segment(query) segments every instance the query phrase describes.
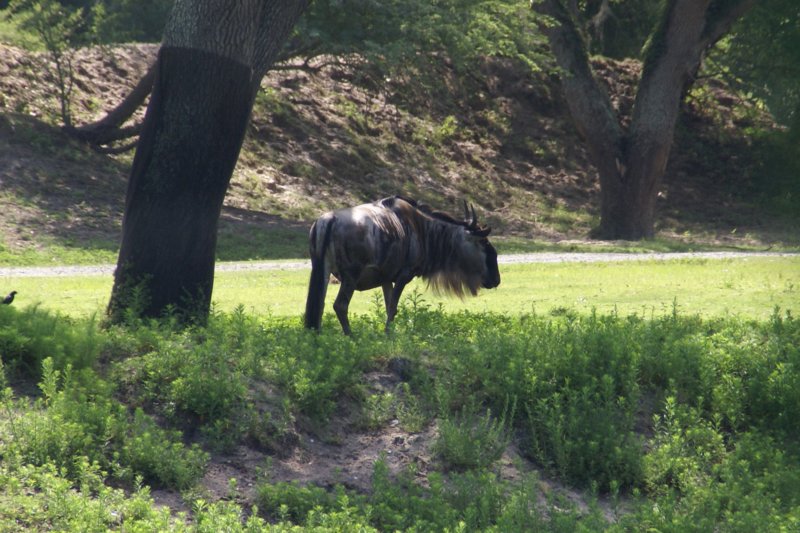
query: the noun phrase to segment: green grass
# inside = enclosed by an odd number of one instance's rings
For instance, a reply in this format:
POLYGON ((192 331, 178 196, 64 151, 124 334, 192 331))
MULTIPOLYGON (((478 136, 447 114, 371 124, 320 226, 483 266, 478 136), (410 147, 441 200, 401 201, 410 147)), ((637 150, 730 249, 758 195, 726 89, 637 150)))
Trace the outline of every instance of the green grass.
MULTIPOLYGON (((737 245, 713 244, 661 237, 650 240, 636 241, 562 241, 558 242, 534 241, 526 238, 514 237, 500 237, 491 239, 500 254, 507 254, 541 252, 613 253, 640 253, 653 252, 658 253, 681 252, 718 251, 763 251, 764 245, 737 245)), ((771 247, 769 251, 782 252, 799 252, 800 248, 792 244, 781 244, 771 247)))
MULTIPOLYGON (((0 369, 0 487, 0 529, 79 531, 131 530, 188 531, 524 531, 794 531, 800 522, 800 476, 797 421, 800 416, 800 322, 784 311, 756 321, 737 317, 704 318, 676 311, 653 317, 604 313, 516 314, 443 312, 418 298, 399 315, 394 335, 384 336, 378 312, 355 318, 353 339, 330 330, 318 335, 302 330, 294 320, 244 312, 215 313, 205 328, 174 329, 169 322, 142 322, 100 330, 94 323, 5 306, 0 307, 0 353, 13 346, 16 358, 0 369), (442 429, 422 484, 414 469, 392 474, 385 458, 375 461, 371 492, 270 482, 268 474, 254 483, 256 509, 245 509, 234 494, 229 501, 208 503, 198 482, 207 458, 197 443, 209 449, 256 442, 266 449, 279 449, 300 417, 311 432, 340 417, 343 404, 399 411, 412 400, 424 421, 442 429), (388 369, 391 356, 407 361, 406 377, 392 393, 396 403, 369 401, 364 374, 388 369), (149 498, 149 485, 183 490, 190 514, 167 516, 149 498), (511 479, 500 477, 499 453, 510 441, 537 469, 511 479), (42 362, 37 383, 42 395, 32 398, 7 387, 6 376, 16 379, 35 361, 42 362), (569 485, 587 507, 560 498, 552 480, 569 485), (462 445, 466 438, 480 442, 478 454, 462 445), (597 502, 600 494, 606 501, 606 514, 597 502), (186 430, 190 447, 175 428, 186 430), (117 489, 126 488, 130 502, 117 489)), ((374 432, 393 419, 389 416, 372 417, 374 432)))
POLYGON ((263 230, 238 226, 228 223, 221 223, 218 237, 217 260, 224 261, 269 260, 291 259, 307 256, 308 244, 308 228, 302 227, 284 228, 276 227, 263 230))
MULTIPOLYGON (((683 312, 712 316, 732 314, 761 319, 767 318, 775 307, 797 310, 800 299, 800 258, 750 258, 746 259, 683 260, 600 263, 529 264, 501 265, 502 284, 495 290, 481 292, 477 298, 458 299, 437 296, 427 292, 424 282, 416 280, 406 290, 406 299, 415 292, 423 293, 425 300, 448 311, 495 312, 517 314, 528 312, 557 313, 563 310, 632 313, 661 315, 672 311, 674 305, 683 312)), ((309 271, 305 269, 217 273, 213 297, 215 309, 229 312, 240 305, 250 314, 300 317, 304 310, 309 271)), ((46 309, 77 317, 103 312, 109 298, 112 282, 111 275, 94 276, 29 278, 5 277, 0 291, 19 290, 15 305, 23 306, 38 303, 46 309)), ((351 306, 351 314, 361 314, 373 311, 380 290, 354 294, 351 306)), ((326 312, 330 313, 339 286, 331 284, 327 295, 326 312)))
POLYGON ((47 266, 70 265, 88 265, 110 263, 115 263, 119 252, 116 248, 116 243, 104 242, 96 242, 94 243, 84 243, 79 246, 71 246, 53 243, 49 243, 44 247, 30 247, 13 250, 7 249, 0 244, 0 266, 47 266))
POLYGON ((0 42, 10 44, 14 46, 25 48, 31 50, 39 50, 43 49, 40 39, 34 35, 22 30, 14 23, 7 19, 8 11, 0 11, 0 42))

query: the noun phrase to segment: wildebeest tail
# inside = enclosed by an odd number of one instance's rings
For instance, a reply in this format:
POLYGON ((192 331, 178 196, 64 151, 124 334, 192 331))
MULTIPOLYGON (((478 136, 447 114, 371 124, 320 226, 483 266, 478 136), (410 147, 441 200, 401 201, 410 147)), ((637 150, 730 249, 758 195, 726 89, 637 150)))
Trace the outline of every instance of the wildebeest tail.
POLYGON ((328 281, 327 277, 329 273, 326 268, 325 258, 330 242, 332 229, 336 218, 327 219, 323 229, 319 227, 321 221, 316 221, 311 231, 310 240, 311 262, 312 266, 309 284, 304 321, 306 328, 320 330, 328 281), (325 232, 321 246, 318 246, 317 233, 320 229, 325 232))

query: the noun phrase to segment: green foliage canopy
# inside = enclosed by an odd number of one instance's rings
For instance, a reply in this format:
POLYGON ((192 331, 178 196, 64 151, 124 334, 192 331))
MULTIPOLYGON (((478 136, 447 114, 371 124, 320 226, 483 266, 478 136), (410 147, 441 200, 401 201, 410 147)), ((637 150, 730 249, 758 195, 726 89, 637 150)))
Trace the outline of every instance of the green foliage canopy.
POLYGON ((172 0, 11 0, 0 5, 0 9, 8 8, 7 12, 21 29, 34 35, 34 39, 38 38, 40 45, 49 50, 56 46, 73 48, 93 44, 109 44, 129 42, 158 42, 161 38, 164 25, 172 6, 172 0))
POLYGON ((793 0, 768 0, 758 4, 747 16, 742 18, 727 38, 711 54, 711 74, 722 76, 744 94, 757 98, 763 102, 779 123, 786 125, 794 124, 800 135, 800 63, 800 4, 793 0))
POLYGON ((321 0, 313 3, 297 25, 286 53, 287 57, 296 56, 311 57, 325 55, 344 57, 356 55, 376 66, 382 79, 412 77, 431 90, 442 82, 437 77, 443 62, 460 74, 473 73, 477 60, 487 56, 505 57, 521 61, 537 70, 547 54, 540 34, 533 24, 533 15, 526 4, 512 0, 393 0, 385 2, 370 0, 321 0))

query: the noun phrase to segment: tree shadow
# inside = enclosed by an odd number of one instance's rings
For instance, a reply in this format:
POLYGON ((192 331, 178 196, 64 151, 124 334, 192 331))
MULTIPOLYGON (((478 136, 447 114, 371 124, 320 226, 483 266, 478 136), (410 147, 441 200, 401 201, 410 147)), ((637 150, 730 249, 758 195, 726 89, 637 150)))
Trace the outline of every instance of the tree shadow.
POLYGON ((308 235, 310 224, 303 222, 287 220, 281 217, 247 209, 224 206, 219 222, 218 231, 217 260, 224 261, 294 259, 308 256, 308 235))
POLYGON ((54 244, 62 247, 114 251, 118 244, 127 175, 125 164, 110 157, 94 152, 87 146, 72 139, 56 127, 28 115, 11 113, 0 116, 0 184, 3 192, 2 201, 6 229, 6 244, 10 247, 40 247, 54 244))
MULTIPOLYGON (((58 247, 115 255, 119 247, 130 163, 128 157, 114 157, 96 152, 87 145, 68 136, 61 129, 29 115, 14 113, 0 114, 0 208, 4 211, 0 221, 6 248, 14 249, 58 247)), ((225 206, 219 222, 218 245, 218 260, 233 261, 296 258, 306 256, 308 225, 259 212, 225 206)))

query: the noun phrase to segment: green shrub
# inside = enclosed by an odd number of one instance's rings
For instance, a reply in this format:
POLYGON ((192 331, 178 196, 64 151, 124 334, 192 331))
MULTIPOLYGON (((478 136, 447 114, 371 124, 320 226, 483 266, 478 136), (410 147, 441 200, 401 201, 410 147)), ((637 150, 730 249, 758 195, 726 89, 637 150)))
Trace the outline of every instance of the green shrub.
POLYGON ((398 406, 398 401, 394 393, 388 392, 371 394, 365 398, 362 410, 363 427, 369 430, 375 430, 384 426, 388 423, 395 417, 398 406))
POLYGON ((368 339, 343 337, 340 332, 328 328, 328 332, 318 335, 308 331, 300 331, 294 326, 269 333, 271 341, 263 362, 267 378, 281 387, 286 393, 299 412, 318 420, 326 418, 332 411, 338 398, 344 395, 358 396, 355 391, 358 387, 361 375, 369 358, 374 356, 374 344, 368 339))
POLYGON ((68 363, 76 370, 91 367, 95 362, 98 356, 102 339, 97 330, 97 325, 94 319, 78 322, 62 316, 49 313, 34 306, 19 311, 9 306, 1 306, 0 311, 0 353, 4 365, 11 376, 37 379, 41 376, 42 362, 49 357, 56 369, 64 369, 68 363))
POLYGON ((605 521, 600 512, 593 508, 584 513, 577 510, 573 502, 558 500, 558 511, 554 507, 544 512, 536 502, 540 494, 538 479, 532 476, 524 476, 516 481, 503 481, 495 473, 479 470, 451 474, 446 477, 437 473, 428 474, 428 487, 420 486, 412 469, 392 477, 385 462, 380 460, 375 464, 372 492, 361 505, 370 518, 371 524, 382 531, 596 531, 605 521))
POLYGON ((648 501, 643 502, 622 518, 613 531, 645 530, 694 531, 794 531, 800 524, 800 459, 795 451, 785 452, 769 437, 759 433, 744 433, 731 450, 722 449, 717 442, 719 435, 706 425, 694 429, 686 416, 694 416, 683 408, 676 408, 687 427, 672 433, 665 443, 664 434, 656 437, 659 447, 655 457, 649 461, 664 481, 669 481, 648 501), (690 449, 696 441, 699 445, 699 449, 690 449), (684 457, 679 450, 683 446, 684 457))
POLYGON ((105 483, 105 473, 101 471, 96 463, 91 463, 84 457, 76 458, 74 479, 65 478, 54 464, 48 463, 41 465, 22 465, 5 459, 0 465, 0 484, 3 488, 3 496, 0 500, 0 531, 52 531, 103 532, 111 530, 130 531, 180 531, 182 516, 172 517, 169 508, 154 505, 147 488, 137 488, 130 492, 112 488, 105 483))
POLYGON ((515 403, 511 402, 511 406, 507 405, 499 417, 494 417, 488 408, 483 415, 475 406, 467 406, 453 416, 447 413, 439 420, 439 434, 433 448, 441 458, 446 467, 457 470, 487 468, 501 457, 511 440, 511 430, 510 426, 515 414, 515 403))
POLYGON ((285 520, 290 520, 296 523, 304 523, 310 512, 315 509, 322 511, 328 511, 334 509, 337 501, 336 495, 322 488, 311 485, 303 486, 295 482, 291 483, 280 482, 282 483, 258 485, 256 502, 260 510, 268 516, 285 520))
POLYGON ((663 415, 659 416, 655 425, 656 433, 650 444, 652 448, 645 458, 644 462, 645 482, 650 492, 654 493, 675 488, 679 493, 688 491, 699 482, 705 482, 712 474, 713 469, 722 459, 726 452, 723 437, 718 428, 708 421, 703 419, 697 409, 677 404, 673 396, 666 399, 663 415))
POLYGON ((41 385, 43 396, 34 402, 33 408, 21 409, 26 400, 16 401, 7 394, 4 407, 9 416, 0 422, 0 434, 4 443, 4 452, 35 465, 53 464, 64 471, 69 480, 75 478, 83 458, 112 472, 120 480, 131 482, 138 477, 161 486, 184 488, 191 486, 203 472, 208 456, 196 447, 184 448, 177 433, 163 430, 141 411, 137 411, 132 420, 125 407, 112 399, 109 386, 92 374, 75 377, 69 364, 63 373, 55 370, 50 359, 44 359, 41 385))
MULTIPOLYGON (((191 487, 201 474, 208 455, 197 448, 183 447, 178 431, 160 429, 146 411, 162 415, 164 423, 199 431, 209 445, 226 449, 250 439, 283 449, 296 443, 295 419, 325 424, 342 400, 361 403, 365 428, 379 427, 392 417, 419 430, 437 412, 440 435, 433 449, 447 472, 428 471, 425 485, 413 470, 391 475, 384 460, 375 465, 372 492, 365 494, 288 484, 259 486, 257 503, 263 515, 247 518, 236 503, 195 503, 193 527, 199 530, 319 529, 408 530, 519 530, 522 523, 541 531, 696 530, 792 529, 798 522, 800 475, 797 442, 800 327, 790 313, 776 313, 765 323, 730 317, 707 319, 672 314, 648 319, 566 311, 555 316, 445 313, 412 294, 391 335, 384 335, 382 312, 353 317, 355 336, 345 338, 333 327, 319 335, 302 330, 295 319, 249 317, 243 310, 214 314, 206 327, 176 328, 174 323, 138 322, 99 331, 95 322, 75 322, 33 310, 0 309, 0 337, 15 350, 0 374, 0 453, 12 484, 23 468, 55 469, 63 485, 81 501, 93 492, 75 489, 92 476, 134 486, 137 481, 175 488, 191 487), (543 499, 537 480, 503 481, 496 474, 496 459, 510 442, 566 483, 625 499, 624 514, 609 523, 593 501, 582 511, 551 490, 543 499), (39 399, 16 399, 4 380, 42 358, 39 399), (365 372, 392 370, 397 386, 378 393, 364 385, 365 372), (110 382, 100 378, 110 368, 110 382)), ((70 503, 61 515, 94 530, 118 528, 118 523, 89 513, 84 523, 72 516, 70 503)), ((143 521, 158 520, 143 497, 139 499, 143 521)), ((69 529, 64 521, 42 527, 69 529)), ((45 505, 37 498, 21 505, 45 505)), ((33 529, 43 523, 28 519, 33 529)))

